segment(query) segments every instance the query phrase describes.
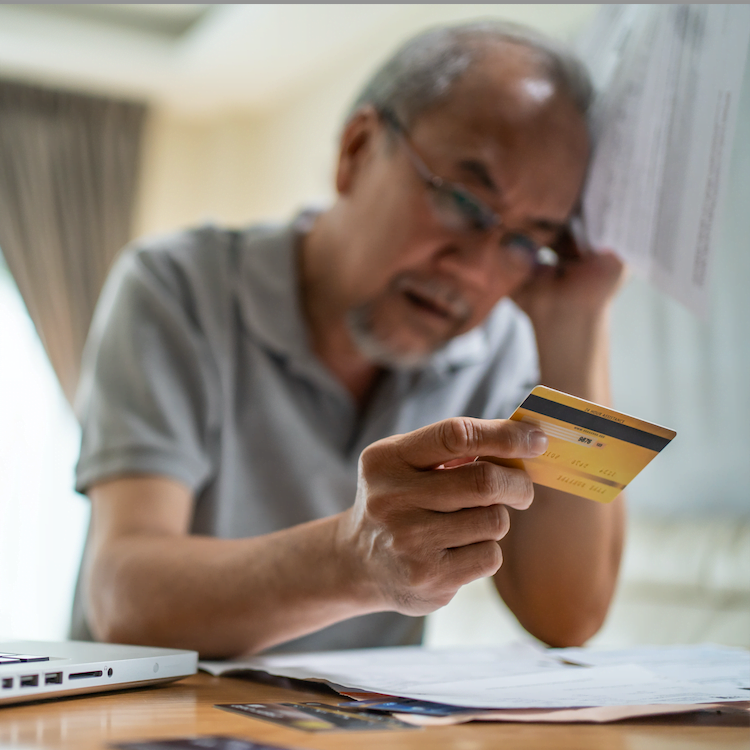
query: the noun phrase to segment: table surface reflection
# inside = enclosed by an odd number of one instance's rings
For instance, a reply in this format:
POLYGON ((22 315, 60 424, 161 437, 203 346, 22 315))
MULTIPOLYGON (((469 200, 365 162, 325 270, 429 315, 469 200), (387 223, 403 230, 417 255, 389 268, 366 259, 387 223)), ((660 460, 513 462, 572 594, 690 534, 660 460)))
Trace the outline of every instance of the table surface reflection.
POLYGON ((391 750, 504 750, 708 750, 725 749, 750 750, 750 715, 737 712, 715 712, 627 721, 609 725, 573 724, 561 725, 494 723, 477 723, 412 731, 315 733, 302 732, 217 709, 213 704, 310 700, 335 703, 335 697, 259 683, 241 678, 216 678, 202 673, 170 685, 0 708, 0 748, 59 748, 85 750, 106 748, 110 742, 216 734, 234 736, 284 747, 314 750, 372 750, 387 747, 391 750))

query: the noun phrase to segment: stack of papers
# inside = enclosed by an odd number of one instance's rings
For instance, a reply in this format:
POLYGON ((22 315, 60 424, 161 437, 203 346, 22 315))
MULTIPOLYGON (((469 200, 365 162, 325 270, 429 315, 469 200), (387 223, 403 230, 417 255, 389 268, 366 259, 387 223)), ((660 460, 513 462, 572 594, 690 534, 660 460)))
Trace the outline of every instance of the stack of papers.
POLYGON ((584 224, 592 247, 616 249, 638 273, 700 315, 706 311, 711 261, 717 238, 717 218, 726 184, 750 35, 750 7, 746 4, 604 5, 577 46, 592 73, 597 94, 591 113, 595 147, 583 203, 584 224))
POLYGON ((750 652, 737 648, 704 645, 696 646, 644 647, 623 650, 547 649, 528 643, 497 647, 438 649, 407 647, 260 656, 237 662, 201 662, 199 667, 215 675, 258 672, 280 677, 323 682, 342 694, 360 699, 393 699, 442 704, 445 709, 441 716, 413 705, 399 718, 425 724, 454 723, 476 719, 546 721, 608 721, 640 715, 698 710, 717 704, 735 704, 744 709, 750 705, 750 652))

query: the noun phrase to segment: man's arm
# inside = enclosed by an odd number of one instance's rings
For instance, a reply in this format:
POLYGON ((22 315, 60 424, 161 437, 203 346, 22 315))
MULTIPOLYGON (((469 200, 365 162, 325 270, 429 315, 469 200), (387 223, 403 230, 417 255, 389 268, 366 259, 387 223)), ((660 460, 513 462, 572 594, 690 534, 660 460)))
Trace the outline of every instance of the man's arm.
MULTIPOLYGON (((505 563, 495 577, 495 583, 503 599, 528 631, 548 644, 558 646, 579 645, 592 636, 602 624, 615 588, 623 545, 625 518, 624 496, 606 505, 536 485, 534 503, 523 513, 511 512, 511 529, 503 544, 505 563)), ((596 254, 572 264, 561 278, 551 273, 523 292, 518 301, 531 317, 535 329, 539 351, 541 383, 606 406, 610 403, 609 372, 609 308, 614 293, 621 283, 624 268, 613 254, 596 254)))
POLYGON ((336 517, 325 519, 256 538, 228 540, 188 534, 193 502, 189 490, 175 481, 153 475, 117 479, 95 485, 88 491, 92 501, 92 534, 85 567, 88 617, 93 634, 100 640, 196 649, 205 657, 221 658, 249 651, 258 651, 368 610, 366 592, 353 588, 355 560, 343 564, 345 550, 336 550, 336 517))
POLYGON ((197 649, 204 657, 221 657, 259 651, 351 617, 382 610, 422 616, 447 603, 463 584, 495 573, 503 560, 497 543, 508 531, 508 508, 527 508, 532 498, 532 486, 525 472, 485 463, 442 469, 443 464, 481 454, 507 458, 539 455, 546 447, 546 437, 537 430, 514 422, 476 420, 457 418, 373 443, 361 455, 357 496, 353 506, 343 513, 259 537, 227 540, 189 535, 192 495, 181 483, 155 476, 125 477, 91 486, 92 532, 86 567, 88 615, 93 632, 99 639, 197 649))

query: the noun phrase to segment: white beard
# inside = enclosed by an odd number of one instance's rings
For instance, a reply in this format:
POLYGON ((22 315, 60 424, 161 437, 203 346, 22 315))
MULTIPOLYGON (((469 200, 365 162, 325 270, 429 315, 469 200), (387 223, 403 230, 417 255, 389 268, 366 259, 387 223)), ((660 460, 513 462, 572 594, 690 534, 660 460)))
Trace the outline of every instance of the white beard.
POLYGON ((348 330, 357 349, 372 363, 388 368, 400 370, 417 370, 425 366, 431 359, 435 351, 417 352, 406 352, 395 350, 385 341, 380 340, 372 330, 371 317, 368 304, 349 311, 346 318, 348 330))

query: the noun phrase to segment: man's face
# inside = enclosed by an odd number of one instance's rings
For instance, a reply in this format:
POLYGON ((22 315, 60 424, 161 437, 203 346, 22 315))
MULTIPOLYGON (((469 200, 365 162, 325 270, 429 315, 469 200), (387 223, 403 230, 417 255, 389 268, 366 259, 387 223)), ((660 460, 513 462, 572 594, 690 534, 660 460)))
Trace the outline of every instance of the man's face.
POLYGON ((351 174, 342 191, 348 242, 337 273, 339 293, 355 343, 374 360, 387 365, 416 365, 452 338, 480 324, 498 301, 531 279, 534 265, 515 262, 507 247, 510 236, 523 235, 542 245, 553 243, 576 203, 585 174, 589 146, 584 121, 571 102, 559 95, 529 67, 525 49, 514 59, 507 45, 486 55, 455 87, 448 101, 420 116, 407 133, 408 145, 375 115, 363 119, 365 149, 351 154, 351 174), (412 148, 436 176, 461 184, 502 218, 502 227, 483 232, 461 230, 446 224, 436 207, 433 193, 415 167, 408 148, 412 148))

